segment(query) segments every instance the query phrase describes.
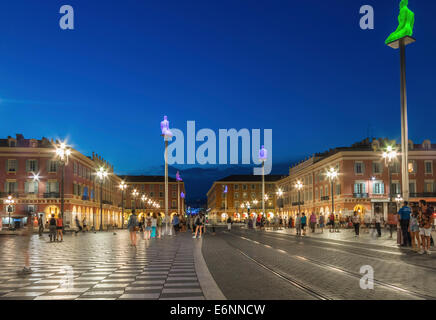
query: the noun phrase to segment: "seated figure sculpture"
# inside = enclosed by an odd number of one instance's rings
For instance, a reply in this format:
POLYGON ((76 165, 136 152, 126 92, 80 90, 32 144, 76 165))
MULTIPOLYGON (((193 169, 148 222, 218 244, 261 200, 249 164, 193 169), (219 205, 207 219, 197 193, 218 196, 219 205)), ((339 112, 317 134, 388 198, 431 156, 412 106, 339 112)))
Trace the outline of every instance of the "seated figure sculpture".
POLYGON ((408 0, 401 0, 400 5, 400 13, 398 17, 399 25, 397 29, 388 37, 385 43, 388 44, 404 37, 413 35, 413 31, 415 19, 415 15, 408 7, 408 0))
POLYGON ((165 136, 172 137, 173 135, 169 128, 169 121, 167 120, 167 116, 164 116, 164 120, 160 123, 162 135, 165 136))

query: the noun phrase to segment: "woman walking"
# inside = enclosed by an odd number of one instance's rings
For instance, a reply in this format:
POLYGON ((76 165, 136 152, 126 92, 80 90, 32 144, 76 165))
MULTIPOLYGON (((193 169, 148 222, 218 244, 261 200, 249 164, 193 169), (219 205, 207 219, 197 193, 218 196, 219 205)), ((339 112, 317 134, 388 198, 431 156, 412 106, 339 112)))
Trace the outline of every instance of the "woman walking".
POLYGON ((314 212, 313 211, 310 217, 310 226, 313 234, 314 233, 315 233, 316 224, 317 220, 317 218, 314 212))
POLYGON ((357 211, 354 211, 353 217, 352 218, 352 222, 354 226, 355 232, 355 236, 357 237, 359 236, 360 228, 360 216, 359 216, 357 211))
POLYGON ((417 208, 413 208, 413 212, 410 217, 409 226, 408 230, 410 234, 412 243, 412 250, 419 252, 420 250, 421 245, 421 241, 419 233, 418 212, 417 208))
POLYGON ((325 226, 325 220, 324 215, 321 214, 319 220, 319 226, 321 230, 321 233, 323 233, 323 230, 325 226))
POLYGON ((138 220, 134 210, 132 210, 132 214, 130 216, 128 221, 127 228, 128 229, 130 234, 131 246, 137 247, 136 246, 136 242, 137 240, 136 233, 138 229, 138 220))
POLYGON ((157 221, 157 215, 155 211, 152 215, 151 222, 151 238, 156 238, 157 221))
POLYGON ((63 220, 61 216, 60 215, 56 221, 56 231, 57 229, 56 241, 59 241, 59 235, 61 239, 60 241, 62 242, 63 240, 63 220))
POLYGON ((196 221, 196 227, 195 236, 194 234, 193 238, 197 238, 198 231, 200 231, 199 238, 203 237, 202 236, 202 231, 204 222, 204 218, 202 214, 201 213, 197 216, 196 221))
POLYGON ((305 230, 307 223, 307 218, 305 214, 306 213, 302 213, 301 222, 301 228, 303 231, 303 236, 307 235, 306 234, 306 228, 305 230))
POLYGON ((144 221, 145 226, 144 237, 145 240, 149 240, 151 238, 152 224, 152 220, 150 216, 150 214, 147 214, 145 218, 145 223, 144 221))
POLYGON ((227 225, 228 231, 231 231, 232 221, 231 217, 229 216, 227 220, 227 225))
POLYGON ((162 232, 162 220, 161 213, 158 213, 157 222, 157 232, 158 238, 161 238, 162 232))
POLYGON ((298 213, 295 220, 296 235, 299 236, 301 236, 301 220, 300 213, 298 213))
POLYGON ((329 226, 330 224, 329 232, 334 232, 335 224, 335 218, 333 213, 329 215, 329 226))

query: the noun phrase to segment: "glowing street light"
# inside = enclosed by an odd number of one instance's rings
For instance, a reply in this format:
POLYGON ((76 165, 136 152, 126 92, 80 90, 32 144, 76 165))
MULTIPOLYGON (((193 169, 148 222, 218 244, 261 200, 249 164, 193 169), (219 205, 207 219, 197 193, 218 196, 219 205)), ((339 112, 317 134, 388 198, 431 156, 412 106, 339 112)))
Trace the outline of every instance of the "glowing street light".
POLYGON ((100 167, 99 170, 97 170, 96 174, 100 181, 100 225, 100 231, 103 231, 103 185, 104 181, 107 177, 108 176, 108 172, 106 168, 102 167, 100 167))
POLYGON ((392 167, 394 163, 397 159, 398 154, 396 150, 391 146, 387 146, 385 151, 383 152, 382 157, 385 161, 385 165, 386 165, 388 169, 389 181, 389 201, 392 202, 392 167))
POLYGON ((127 185, 124 180, 122 181, 121 182, 119 186, 120 191, 121 189, 122 197, 122 228, 121 226, 122 230, 124 226, 124 193, 127 188, 127 185))
POLYGON ((332 212, 334 215, 334 183, 338 176, 339 175, 337 170, 334 168, 332 167, 328 170, 327 175, 327 176, 331 183, 331 188, 332 206, 332 212))
POLYGON ((65 142, 62 142, 55 144, 55 149, 56 157, 60 163, 61 165, 61 197, 61 213, 62 221, 64 218, 64 186, 65 166, 69 164, 68 163, 69 158, 72 152, 71 153, 71 149, 65 142))

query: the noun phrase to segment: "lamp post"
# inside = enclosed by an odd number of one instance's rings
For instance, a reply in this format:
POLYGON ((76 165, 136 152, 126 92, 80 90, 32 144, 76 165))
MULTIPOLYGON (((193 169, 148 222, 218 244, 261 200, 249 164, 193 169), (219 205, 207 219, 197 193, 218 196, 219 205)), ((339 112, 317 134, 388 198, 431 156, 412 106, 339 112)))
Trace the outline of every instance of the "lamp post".
MULTIPOLYGON (((335 168, 331 167, 329 171, 327 172, 327 176, 329 179, 331 183, 331 188, 332 206, 332 211, 333 215, 335 213, 334 206, 334 183, 336 179, 338 176, 338 172, 335 168)), ((336 231, 339 232, 339 231, 340 230, 336 231)))
POLYGON ((300 201, 300 192, 303 187, 303 185, 301 181, 299 179, 295 185, 296 190, 297 188, 298 194, 298 211, 299 215, 301 213, 300 210, 300 206, 301 202, 300 201))
POLYGON ((179 173, 179 171, 177 171, 176 176, 177 186, 178 192, 177 190, 178 198, 178 214, 180 217, 180 184, 179 184, 182 179, 179 173))
POLYGON ((264 173, 264 169, 265 161, 267 161, 267 157, 268 155, 267 151, 264 147, 263 144, 261 148, 259 151, 259 161, 263 162, 262 163, 262 211, 264 214, 265 210, 265 198, 264 200, 265 194, 265 186, 264 173))
POLYGON ((11 230, 12 229, 11 224, 11 219, 12 205, 14 205, 15 201, 10 194, 8 197, 5 201, 5 202, 7 205, 7 209, 9 216, 8 224, 9 226, 9 230, 11 230))
POLYGON ((103 183, 105 179, 108 175, 108 172, 106 168, 102 167, 101 166, 97 172, 97 177, 99 178, 100 182, 100 231, 103 231, 103 183))
POLYGON ((283 219, 283 202, 282 195, 283 197, 283 192, 281 188, 279 188, 276 193, 278 201, 276 202, 279 202, 279 209, 280 207, 279 211, 281 219, 283 219))
POLYGON ((182 210, 183 214, 185 214, 184 205, 185 199, 184 201, 185 197, 185 193, 182 191, 180 194, 180 196, 182 200, 182 210))
POLYGON ((167 116, 164 116, 164 120, 160 122, 161 131, 161 135, 163 136, 165 144, 165 156, 164 154, 165 162, 165 215, 167 218, 168 214, 168 141, 171 140, 173 135, 169 128, 169 121, 167 120, 167 116))
POLYGON ((134 189, 132 192, 132 195, 134 199, 134 206, 133 210, 136 210, 136 199, 139 194, 140 193, 136 190, 138 189, 134 189))
POLYGON ((228 217, 227 210, 227 195, 228 189, 227 185, 224 185, 223 188, 224 190, 223 191, 225 199, 225 212, 228 217))
POLYGON ((389 201, 391 204, 393 195, 392 194, 392 166, 397 156, 397 151, 391 146, 387 146, 386 150, 383 152, 382 156, 385 161, 385 165, 386 165, 388 169, 389 183, 389 201))
POLYGON ((121 190, 122 198, 122 224, 121 229, 123 229, 124 225, 124 193, 127 187, 127 184, 123 181, 122 180, 119 186, 120 190, 121 190))
POLYGON ((63 221, 64 219, 64 183, 65 169, 65 165, 68 165, 68 161, 69 157, 71 154, 71 149, 67 146, 65 142, 62 142, 55 145, 55 150, 58 161, 61 165, 61 186, 60 191, 61 195, 61 215, 63 221))

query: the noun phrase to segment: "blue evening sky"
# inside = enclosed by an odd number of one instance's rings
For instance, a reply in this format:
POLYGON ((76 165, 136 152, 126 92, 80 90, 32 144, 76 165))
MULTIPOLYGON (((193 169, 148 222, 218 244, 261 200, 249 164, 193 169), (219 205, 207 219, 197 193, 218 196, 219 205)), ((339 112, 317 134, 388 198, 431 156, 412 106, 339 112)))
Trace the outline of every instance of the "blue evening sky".
MULTIPOLYGON (((95 151, 114 164, 117 172, 126 173, 134 171, 161 174, 163 144, 158 126, 164 114, 168 115, 171 126, 186 130, 186 121, 195 120, 198 128, 210 128, 218 132, 218 128, 273 128, 274 161, 285 162, 338 146, 349 145, 366 137, 370 128, 371 136, 400 138, 400 97, 399 52, 384 46, 384 40, 396 27, 399 0, 259 1, 237 0, 206 1, 176 0, 142 1, 53 0, 35 1, 14 0, 0 2, 0 83, 1 137, 23 133, 25 137, 68 137, 73 146, 87 155, 95 151), (359 28, 359 7, 365 4, 373 5, 375 12, 375 30, 365 32, 359 28), (75 8, 75 31, 64 31, 59 28, 59 8, 66 3, 75 8)), ((416 13, 415 37, 419 40, 407 49, 407 64, 410 138, 419 143, 427 138, 435 140, 436 102, 435 97, 436 51, 436 1, 409 0, 409 8, 416 13)))

